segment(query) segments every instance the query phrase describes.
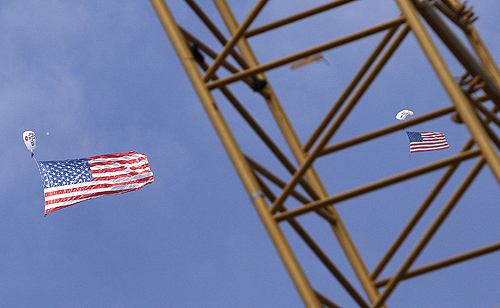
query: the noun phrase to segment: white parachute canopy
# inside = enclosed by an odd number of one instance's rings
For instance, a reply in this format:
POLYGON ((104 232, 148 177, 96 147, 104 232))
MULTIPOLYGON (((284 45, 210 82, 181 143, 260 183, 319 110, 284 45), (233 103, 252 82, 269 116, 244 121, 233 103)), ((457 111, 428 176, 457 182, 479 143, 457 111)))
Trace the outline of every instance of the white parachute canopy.
POLYGON ((397 119, 401 121, 402 121, 409 115, 413 115, 414 113, 412 111, 408 110, 402 110, 396 115, 396 119, 397 119))
POLYGON ((36 137, 34 132, 32 131, 25 131, 23 134, 23 139, 28 150, 33 151, 36 147, 36 137))

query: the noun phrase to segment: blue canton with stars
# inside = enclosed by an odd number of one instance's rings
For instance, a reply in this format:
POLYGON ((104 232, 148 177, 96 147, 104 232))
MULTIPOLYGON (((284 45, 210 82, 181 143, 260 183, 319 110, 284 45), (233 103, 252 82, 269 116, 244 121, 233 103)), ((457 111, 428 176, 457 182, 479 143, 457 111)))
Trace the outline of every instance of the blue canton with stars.
POLYGON ((407 134, 409 138, 410 142, 423 142, 423 140, 420 133, 418 132, 412 132, 406 131, 407 134))
POLYGON ((44 188, 68 185, 92 181, 93 179, 88 161, 85 157, 84 159, 75 159, 60 161, 47 161, 39 162, 39 166, 44 188))

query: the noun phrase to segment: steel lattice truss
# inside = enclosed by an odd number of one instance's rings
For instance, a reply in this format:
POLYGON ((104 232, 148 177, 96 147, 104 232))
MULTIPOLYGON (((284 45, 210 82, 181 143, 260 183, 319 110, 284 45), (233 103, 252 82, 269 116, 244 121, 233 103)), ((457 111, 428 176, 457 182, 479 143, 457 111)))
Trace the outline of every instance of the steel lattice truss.
MULTIPOLYGON (((321 287, 310 283, 283 230, 285 224, 305 244, 329 273, 359 307, 383 307, 397 286, 405 280, 499 250, 500 242, 478 248, 423 266, 414 266, 417 259, 484 167, 488 166, 493 175, 491 182, 497 191, 500 180, 499 140, 497 133, 500 121, 496 114, 500 104, 500 74, 473 25, 476 19, 472 8, 455 0, 394 0, 398 13, 393 18, 260 64, 248 40, 264 36, 279 36, 290 25, 353 5, 363 6, 363 0, 337 0, 276 20, 254 25, 260 14, 265 11, 266 0, 258 0, 242 21, 238 22, 225 0, 214 0, 219 16, 209 16, 194 0, 186 0, 186 9, 191 9, 208 31, 201 37, 190 32, 190 25, 178 25, 163 0, 151 0, 168 35, 260 217, 304 302, 306 307, 341 307, 334 297, 338 290, 329 295, 319 291, 321 287), (348 120, 357 117, 355 107, 362 104, 370 89, 376 86, 375 80, 410 35, 419 47, 434 73, 429 83, 439 84, 448 98, 448 105, 438 105, 401 122, 395 121, 357 135, 341 134, 341 128, 354 124, 348 120), (327 193, 326 184, 331 184, 332 173, 322 171, 327 166, 341 163, 336 155, 371 144, 402 132, 406 128, 420 125, 442 121, 465 132, 463 145, 446 151, 446 156, 433 161, 423 161, 419 166, 400 166, 400 171, 389 175, 384 168, 380 175, 350 174, 352 178, 371 180, 355 187, 327 193), (279 101, 265 73, 290 65, 289 73, 309 63, 323 59, 323 53, 331 53, 364 40, 371 41, 362 48, 371 50, 351 74, 344 74, 351 79, 335 91, 336 97, 303 144, 291 123, 285 111, 291 103, 279 101), (431 174, 429 190, 421 193, 420 205, 405 208, 413 212, 384 254, 370 272, 350 235, 335 205, 395 186, 404 190, 412 186, 414 179, 431 174), (356 281, 337 265, 338 251, 330 255, 308 229, 312 219, 320 220, 337 240, 355 275, 356 281), (433 202, 440 209, 417 240, 386 279, 380 277, 433 202), (232 116, 238 114, 255 137, 253 141, 243 140, 238 142, 222 112, 222 104, 233 107, 232 116), (242 101, 248 96, 261 98, 260 108, 268 110, 275 126, 271 129, 259 123, 261 119, 249 110, 258 108, 242 101), (260 150, 244 153, 240 144, 258 143, 260 150), (461 73, 452 72, 443 54, 450 56, 461 73), (214 19, 222 19, 227 29, 219 29, 214 19), (456 172, 461 166, 467 166, 468 172, 456 172), (277 126, 281 137, 274 137, 277 126), (447 194, 443 201, 437 197, 441 194, 447 194), (455 188, 445 190, 452 182, 455 188)), ((340 167, 348 171, 350 166, 346 164, 340 167)), ((389 199, 377 206, 389 204, 389 199)))

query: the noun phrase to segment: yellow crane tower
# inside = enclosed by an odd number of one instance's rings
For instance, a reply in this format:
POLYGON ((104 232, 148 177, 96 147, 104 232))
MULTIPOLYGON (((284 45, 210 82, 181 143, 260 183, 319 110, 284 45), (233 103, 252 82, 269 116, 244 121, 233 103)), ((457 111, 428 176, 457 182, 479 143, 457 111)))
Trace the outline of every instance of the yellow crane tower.
MULTIPOLYGON (((214 0, 207 12, 207 3, 185 0, 185 13, 193 16, 192 23, 178 24, 164 0, 150 0, 192 84, 235 168, 258 214, 306 307, 342 307, 351 305, 338 301, 337 295, 343 291, 359 307, 387 307, 398 286, 413 278, 500 250, 500 242, 484 245, 421 266, 416 262, 453 210, 458 207, 499 206, 498 199, 477 193, 481 204, 461 204, 461 200, 484 169, 489 169, 486 181, 482 179, 480 189, 498 191, 500 176, 499 138, 500 74, 473 24, 477 19, 472 6, 457 0, 336 0, 309 7, 314 1, 273 1, 274 15, 265 11, 272 1, 256 0, 245 16, 236 16, 226 0, 214 0), (409 155, 406 129, 444 132, 451 146, 447 150, 409 155), (366 233, 366 239, 355 242, 343 217, 369 228, 366 218, 355 220, 363 210, 373 214, 373 225, 383 225, 398 232, 390 236, 384 231, 366 233), (308 273, 310 259, 315 259, 340 288, 334 290, 315 283, 314 273, 308 273), (395 120, 396 112, 411 106, 415 113, 402 121, 395 120), (382 255, 374 255, 361 246, 371 244, 386 246, 382 255), (294 82, 295 88, 283 94, 288 100, 279 101, 280 85, 294 82), (330 98, 317 97, 314 88, 329 89, 330 98), (203 25, 205 30, 195 34, 190 27, 195 23, 203 25), (412 59, 404 52, 418 50, 419 58, 412 59), (346 206, 354 199, 363 205, 346 206), (384 93, 376 100, 369 98, 375 93, 384 93), (304 247, 309 251, 308 257, 302 260, 304 247), (403 78, 413 78, 416 82, 411 84, 403 78), (248 133, 239 132, 243 125, 248 133), (231 128, 239 124, 237 133, 231 128), (315 127, 307 126, 313 120, 315 127), (431 219, 424 219, 431 212, 431 219)), ((248 1, 234 1, 233 5, 246 6, 248 1)))

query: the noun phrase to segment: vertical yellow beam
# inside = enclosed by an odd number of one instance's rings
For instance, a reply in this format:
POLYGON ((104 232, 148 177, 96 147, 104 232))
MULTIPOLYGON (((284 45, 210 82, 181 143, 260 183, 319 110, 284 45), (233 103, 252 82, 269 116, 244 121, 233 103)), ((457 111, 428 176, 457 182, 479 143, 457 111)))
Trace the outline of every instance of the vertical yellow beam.
MULTIPOLYGON (((490 53, 486 47, 476 29, 472 23, 468 25, 469 33, 465 33, 468 39, 475 51, 478 57, 488 71, 497 83, 500 84, 500 73, 498 68, 490 53)), ((460 2, 457 0, 448 0, 452 3, 457 7, 460 6, 460 2)))
POLYGON ((452 101, 456 107, 457 111, 469 130, 495 176, 500 184, 500 159, 492 145, 488 135, 474 109, 469 102, 467 98, 458 85, 427 31, 419 18, 415 7, 411 0, 395 0, 399 6, 409 25, 414 33, 422 48, 452 101))
POLYGON ((203 80, 190 51, 183 38, 181 33, 164 1, 165 0, 150 0, 179 57, 203 105, 243 183, 248 193, 252 199, 255 207, 274 244, 294 282, 307 308, 320 308, 321 305, 300 267, 277 223, 269 211, 269 207, 260 190, 260 187, 229 129, 224 119, 220 113, 211 94, 203 80))
POLYGON ((230 52, 230 51, 243 35, 246 30, 250 25, 252 21, 256 18, 258 14, 267 2, 269 0, 259 0, 245 20, 243 22, 233 34, 231 38, 225 45, 222 51, 218 54, 213 63, 207 70, 203 79, 205 82, 209 81, 212 76, 225 58, 230 52))
MULTIPOLYGON (((374 282, 371 278, 363 260, 349 235, 347 229, 343 224, 337 212, 332 205, 327 208, 337 220, 332 227, 359 280, 370 300, 373 301, 378 297, 378 291, 375 286, 374 282)), ((273 91, 272 87, 268 84, 265 89, 270 95, 266 98, 267 103, 296 159, 301 164, 304 162, 306 155, 300 142, 280 103, 273 91)), ((230 31, 234 33, 239 28, 236 20, 225 0, 214 0, 230 31)), ((306 172, 305 176, 321 199, 328 196, 326 191, 315 171, 311 166, 306 172)), ((245 37, 242 37, 237 45, 250 68, 259 64, 248 43, 245 37)), ((259 78, 265 79, 264 74, 259 74, 259 78)))

